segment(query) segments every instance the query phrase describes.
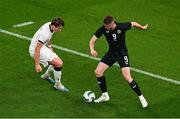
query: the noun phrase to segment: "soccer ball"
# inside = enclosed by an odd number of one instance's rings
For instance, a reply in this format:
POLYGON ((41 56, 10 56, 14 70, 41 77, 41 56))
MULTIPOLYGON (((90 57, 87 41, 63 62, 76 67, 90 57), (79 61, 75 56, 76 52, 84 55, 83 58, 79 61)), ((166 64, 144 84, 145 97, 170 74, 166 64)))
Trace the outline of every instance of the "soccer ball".
POLYGON ((94 92, 93 92, 89 90, 87 91, 85 91, 83 95, 83 97, 84 101, 90 103, 88 102, 92 102, 95 98, 95 96, 94 92))

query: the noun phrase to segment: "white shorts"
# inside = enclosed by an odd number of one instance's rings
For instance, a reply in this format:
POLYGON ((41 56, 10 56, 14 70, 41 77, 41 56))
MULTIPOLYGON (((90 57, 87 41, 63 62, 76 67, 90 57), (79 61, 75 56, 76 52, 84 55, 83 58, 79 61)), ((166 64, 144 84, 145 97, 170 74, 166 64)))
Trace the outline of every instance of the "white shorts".
MULTIPOLYGON (((40 63, 45 67, 49 65, 48 62, 52 61, 53 59, 58 57, 56 53, 49 49, 47 46, 43 45, 41 49, 40 50, 40 63)), ((29 52, 32 58, 34 58, 34 50, 29 50, 29 52)))

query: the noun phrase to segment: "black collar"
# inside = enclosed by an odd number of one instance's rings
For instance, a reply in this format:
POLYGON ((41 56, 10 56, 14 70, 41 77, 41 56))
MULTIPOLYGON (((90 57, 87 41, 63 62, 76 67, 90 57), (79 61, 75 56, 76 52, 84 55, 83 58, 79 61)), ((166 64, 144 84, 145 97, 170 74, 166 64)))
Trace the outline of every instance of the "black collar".
POLYGON ((49 30, 50 28, 51 33, 53 33, 53 29, 52 31, 50 24, 49 26, 49 30))

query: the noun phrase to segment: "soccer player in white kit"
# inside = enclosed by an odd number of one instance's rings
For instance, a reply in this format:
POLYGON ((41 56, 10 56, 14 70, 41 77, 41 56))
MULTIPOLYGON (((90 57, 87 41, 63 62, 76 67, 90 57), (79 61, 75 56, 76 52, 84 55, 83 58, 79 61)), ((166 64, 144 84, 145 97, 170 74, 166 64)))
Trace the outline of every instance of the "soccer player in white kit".
POLYGON ((64 21, 60 18, 55 18, 50 22, 48 22, 46 23, 38 29, 38 30, 34 35, 31 41, 31 43, 29 47, 29 52, 32 58, 34 58, 35 64, 35 71, 37 72, 41 72, 42 70, 41 64, 45 67, 47 67, 48 66, 47 70, 41 77, 41 78, 48 80, 52 82, 54 81, 50 76, 51 72, 53 72, 55 81, 54 88, 62 91, 66 92, 70 91, 61 83, 61 70, 63 66, 63 62, 59 56, 54 52, 51 43, 51 38, 54 33, 57 32, 61 31, 61 30, 64 26, 64 21))

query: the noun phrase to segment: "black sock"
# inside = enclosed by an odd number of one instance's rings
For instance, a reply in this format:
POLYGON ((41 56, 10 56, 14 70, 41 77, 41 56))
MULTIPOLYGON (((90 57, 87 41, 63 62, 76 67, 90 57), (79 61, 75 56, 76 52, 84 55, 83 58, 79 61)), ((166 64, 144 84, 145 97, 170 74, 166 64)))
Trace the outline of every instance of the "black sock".
POLYGON ((135 91, 138 96, 142 95, 141 91, 137 83, 133 80, 130 84, 129 82, 129 84, 134 91, 135 91))
POLYGON ((102 92, 102 93, 107 92, 106 83, 105 77, 103 76, 101 77, 97 77, 98 83, 100 88, 102 92))
POLYGON ((62 69, 62 67, 54 67, 54 70, 57 71, 61 71, 62 69))

